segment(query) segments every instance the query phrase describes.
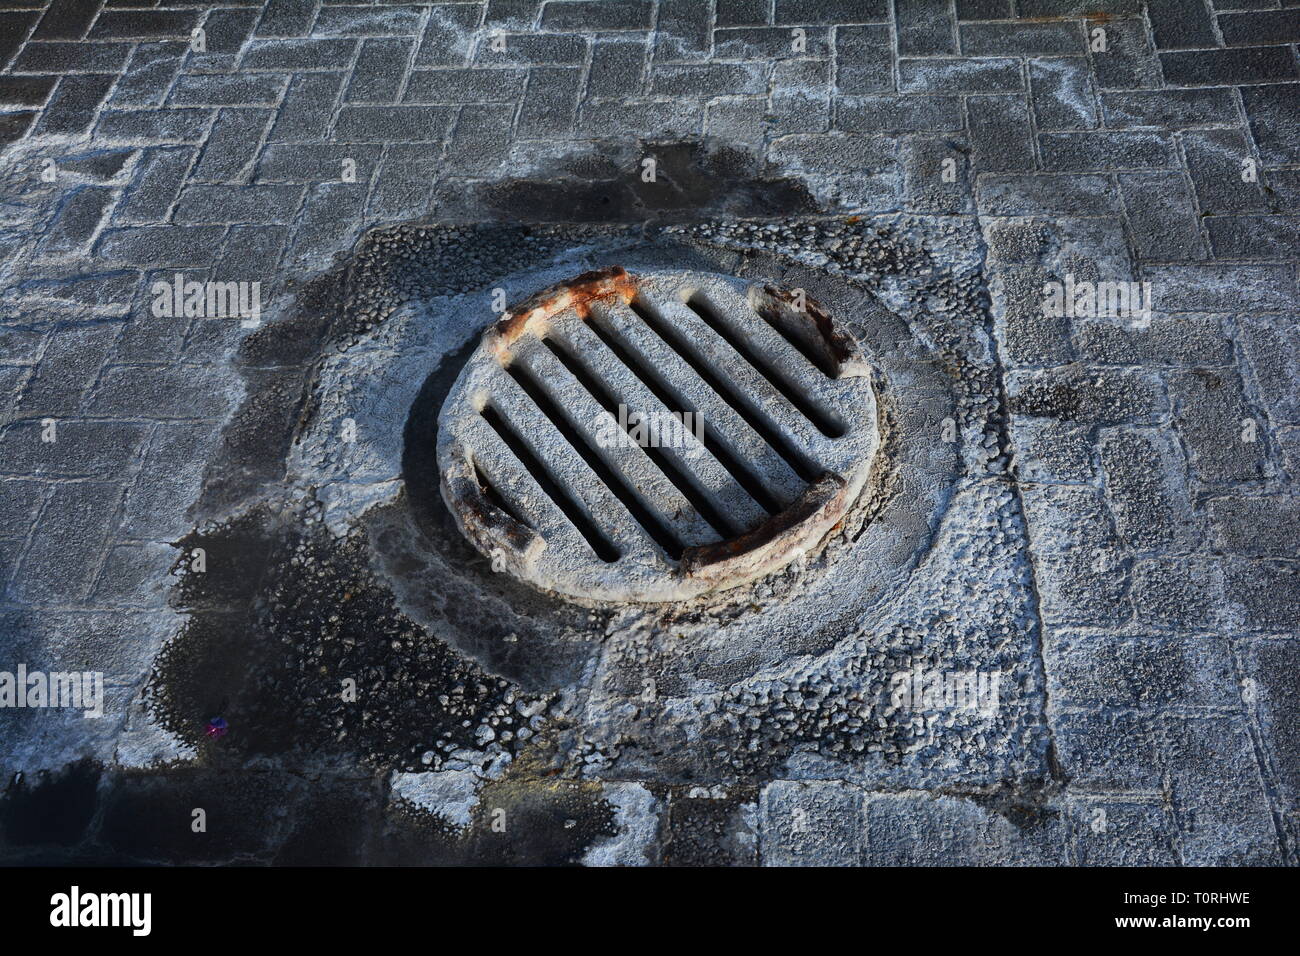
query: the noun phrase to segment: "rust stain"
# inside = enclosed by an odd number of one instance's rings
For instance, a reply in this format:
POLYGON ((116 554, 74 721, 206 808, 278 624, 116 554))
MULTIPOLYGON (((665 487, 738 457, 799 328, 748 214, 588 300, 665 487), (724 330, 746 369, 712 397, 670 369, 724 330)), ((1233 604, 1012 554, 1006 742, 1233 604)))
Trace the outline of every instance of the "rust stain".
POLYGON ((756 528, 730 540, 686 549, 681 560, 681 569, 687 576, 705 576, 717 565, 751 555, 756 563, 773 569, 784 564, 792 552, 810 544, 804 531, 811 519, 836 511, 847 488, 844 478, 828 472, 817 480, 797 501, 756 528))
POLYGON ((836 329, 834 321, 824 307, 810 296, 804 295, 804 307, 802 311, 795 307, 793 294, 772 285, 765 285, 764 291, 770 300, 758 309, 760 315, 770 322, 779 323, 780 315, 774 303, 781 303, 789 307, 789 311, 810 321, 829 350, 838 371, 841 366, 853 356, 856 350, 853 341, 843 333, 836 329))
POLYGON ((573 308, 581 318, 587 319, 593 303, 614 298, 624 304, 630 303, 637 294, 637 280, 622 267, 616 265, 581 274, 570 280, 541 291, 515 307, 489 330, 490 347, 500 357, 534 320, 544 321, 569 308, 573 308))

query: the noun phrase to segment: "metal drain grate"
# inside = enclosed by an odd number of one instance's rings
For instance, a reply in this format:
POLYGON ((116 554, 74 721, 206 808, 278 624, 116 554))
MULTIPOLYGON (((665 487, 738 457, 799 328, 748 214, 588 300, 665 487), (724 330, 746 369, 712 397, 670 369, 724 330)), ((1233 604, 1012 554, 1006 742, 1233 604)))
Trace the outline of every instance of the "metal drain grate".
POLYGON ((869 368, 853 338, 837 328, 823 309, 804 295, 716 274, 661 272, 635 276, 615 266, 546 290, 514 309, 487 331, 447 397, 439 418, 438 456, 443 496, 465 535, 502 570, 569 598, 602 602, 675 600, 734 586, 776 569, 820 544, 853 502, 865 482, 878 441, 869 368))

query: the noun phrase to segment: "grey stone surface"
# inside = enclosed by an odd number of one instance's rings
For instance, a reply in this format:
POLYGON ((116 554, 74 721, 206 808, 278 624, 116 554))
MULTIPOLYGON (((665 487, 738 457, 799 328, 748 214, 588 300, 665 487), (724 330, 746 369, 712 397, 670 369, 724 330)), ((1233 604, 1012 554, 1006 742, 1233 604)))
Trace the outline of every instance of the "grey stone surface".
MULTIPOLYGON (((282 526, 397 539, 409 530, 380 518, 403 483, 400 435, 342 452, 330 441, 350 409, 365 432, 406 413, 433 364, 487 317, 482 292, 507 283, 514 300, 584 268, 609 264, 590 234, 522 238, 499 249, 432 223, 669 223, 718 269, 813 286, 851 276, 873 303, 858 322, 895 397, 897 507, 823 566, 802 569, 723 614, 662 626, 635 616, 566 623, 570 652, 596 633, 588 677, 562 680, 569 734, 549 736, 570 781, 608 816, 595 832, 572 802, 537 820, 584 820, 569 858, 595 864, 1295 864, 1300 810, 1296 637, 1300 630, 1300 342, 1297 286, 1300 137, 1296 11, 1271 2, 1169 2, 633 0, 359 5, 298 0, 148 7, 31 1, 0 13, 0 182, 7 216, 0 245, 0 661, 100 667, 110 680, 109 721, 0 719, 4 779, 91 758, 106 769, 100 835, 120 821, 123 771, 197 759, 190 740, 146 714, 145 682, 181 634, 171 567, 198 522, 271 502, 282 526), (1005 670, 1008 696, 994 720, 878 713, 891 672, 917 664, 1005 670), (152 285, 181 280, 259 281, 266 334, 224 318, 154 315, 152 285), (1154 308, 1147 317, 1044 313, 1045 283, 1150 282, 1154 308), (432 292, 418 254, 377 267, 361 236, 388 223, 418 219, 443 242, 434 258, 461 275, 432 292), (349 291, 307 300, 303 287, 346 255, 349 291), (996 785, 1033 798, 1034 813, 1014 822, 986 798, 996 785), (641 189, 636 164, 650 150, 661 159, 662 193, 641 189), (356 290, 382 286, 415 311, 357 301, 356 290), (690 758, 699 786, 685 786, 655 760, 690 758), (627 687, 645 673, 658 679, 657 703, 638 703, 627 687), (190 29, 203 26, 207 50, 190 49, 190 29)), ((376 558, 403 614, 392 633, 498 675, 524 700, 541 683, 535 652, 506 592, 465 590, 480 570, 441 554, 410 575, 445 604, 431 612, 376 558), (459 639, 467 606, 491 623, 459 639)), ((425 740, 376 762, 399 773, 379 796, 333 768, 319 774, 357 799, 348 820, 408 799, 472 832, 513 751, 498 739, 421 761, 425 740)), ((243 859, 293 860, 294 841, 249 815, 243 859)), ((223 608, 224 635, 244 633, 244 610, 223 608)), ((285 803, 308 815, 308 799, 294 782, 285 803)), ((551 776, 529 793, 555 798, 551 776)))

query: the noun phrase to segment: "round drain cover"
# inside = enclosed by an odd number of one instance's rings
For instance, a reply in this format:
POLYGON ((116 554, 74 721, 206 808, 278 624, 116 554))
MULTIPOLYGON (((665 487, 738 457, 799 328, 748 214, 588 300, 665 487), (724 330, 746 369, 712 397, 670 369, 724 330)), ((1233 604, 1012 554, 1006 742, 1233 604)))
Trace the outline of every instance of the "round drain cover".
POLYGON ((878 439, 870 370, 856 342, 800 290, 783 290, 718 274, 663 272, 632 275, 617 266, 583 275, 534 296, 490 327, 462 370, 439 415, 437 453, 444 499, 466 537, 502 571, 572 599, 598 602, 679 600, 749 582, 818 547, 857 497, 867 477, 878 439))

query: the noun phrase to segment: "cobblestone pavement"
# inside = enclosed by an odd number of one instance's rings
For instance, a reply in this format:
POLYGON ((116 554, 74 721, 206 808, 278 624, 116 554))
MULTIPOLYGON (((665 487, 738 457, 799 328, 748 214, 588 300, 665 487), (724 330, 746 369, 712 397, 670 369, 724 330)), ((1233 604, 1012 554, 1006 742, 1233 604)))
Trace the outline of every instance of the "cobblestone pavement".
MULTIPOLYGON (((177 542, 196 526, 195 504, 251 379, 299 388, 315 374, 309 358, 273 356, 237 372, 232 359, 251 322, 156 315, 155 281, 260 281, 264 325, 284 315, 296 284, 328 269, 371 227, 411 220, 671 220, 709 211, 729 185, 666 208, 600 203, 583 183, 637 183, 640 157, 700 142, 726 184, 762 181, 758 205, 778 187, 804 195, 802 213, 976 219, 1032 562, 1052 767, 1048 825, 1025 830, 991 792, 888 788, 834 780, 771 780, 713 795, 620 782, 605 792, 616 823, 583 851, 593 863, 690 860, 696 842, 737 861, 1296 864, 1300 830, 1300 309, 1300 6, 1277 0, 520 0, 423 4, 236 0, 218 5, 140 0, 0 1, 0 137, 3 183, 0 350, 0 668, 103 671, 106 717, 0 710, 0 755, 10 787, 5 854, 18 858, 57 846, 135 846, 120 810, 164 807, 111 782, 144 780, 163 752, 201 790, 212 759, 168 748, 135 705, 180 617, 171 605, 177 542), (1042 284, 1069 274, 1081 281, 1149 281, 1154 303, 1148 323, 1043 313, 1042 284), (32 836, 21 809, 43 786, 62 787, 85 804, 82 822, 32 836), (811 817, 813 838, 788 822, 811 817)), ((299 785, 293 805, 319 828, 370 815, 370 803, 350 795, 323 809, 299 785)), ((284 829, 231 839, 227 858, 293 859, 284 829)), ((455 820, 437 792, 424 803, 455 820)))

